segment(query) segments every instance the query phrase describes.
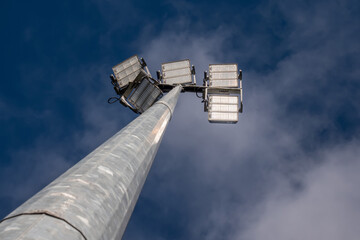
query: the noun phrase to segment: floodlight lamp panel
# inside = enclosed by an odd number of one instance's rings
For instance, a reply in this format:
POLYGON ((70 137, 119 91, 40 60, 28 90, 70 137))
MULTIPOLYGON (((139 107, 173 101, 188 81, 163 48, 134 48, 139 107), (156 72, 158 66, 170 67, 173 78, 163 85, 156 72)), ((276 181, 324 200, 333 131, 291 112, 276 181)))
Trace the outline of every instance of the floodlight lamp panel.
POLYGON ((237 64, 210 64, 209 67, 209 71, 212 72, 237 72, 238 67, 237 64))
POLYGON ((220 104, 212 104, 207 108, 209 108, 208 111, 213 112, 238 112, 238 106, 236 105, 220 104))
POLYGON ((137 55, 134 56, 118 64, 112 68, 119 85, 121 88, 127 85, 131 82, 133 82, 137 79, 141 78, 147 75, 145 71, 142 69, 142 65, 137 55))
POLYGON ((238 122, 238 113, 230 112, 209 112, 208 121, 211 123, 232 123, 234 124, 238 122))
POLYGON ((210 95, 209 98, 209 103, 212 104, 238 104, 239 100, 238 101, 238 96, 222 95, 210 95))
POLYGON ((225 87, 236 88, 239 86, 238 83, 238 68, 237 64, 210 64, 209 67, 209 87, 225 87))
POLYGON ((162 70, 162 76, 164 83, 169 84, 182 84, 191 83, 192 81, 192 75, 190 65, 190 60, 187 59, 185 60, 163 63, 161 68, 162 70))
POLYGON ((179 69, 186 68, 190 68, 190 60, 188 59, 183 60, 176 61, 164 63, 162 65, 162 71, 169 71, 179 69))
POLYGON ((238 96, 224 95, 209 95, 208 100, 209 98, 208 107, 208 118, 209 122, 214 123, 234 123, 238 122, 239 99, 238 96))

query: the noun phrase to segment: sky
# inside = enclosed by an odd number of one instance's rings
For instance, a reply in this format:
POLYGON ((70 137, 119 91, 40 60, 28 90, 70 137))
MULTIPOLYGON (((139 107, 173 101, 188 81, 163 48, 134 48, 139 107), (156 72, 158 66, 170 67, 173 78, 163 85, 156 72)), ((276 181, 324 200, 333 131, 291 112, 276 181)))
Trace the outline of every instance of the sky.
POLYGON ((198 98, 192 93, 181 94, 172 119, 168 127, 123 239, 208 239, 280 240, 299 239, 356 240, 360 234, 360 147, 360 3, 354 0, 274 1, 142 1, 134 0, 40 1, 1 1, 0 6, 1 51, 0 115, 0 218, 4 217, 138 116, 119 104, 107 105, 107 99, 115 94, 109 80, 112 66, 135 54, 144 57, 153 75, 163 62, 189 58, 196 68, 198 85, 202 83, 202 72, 212 63, 237 63, 243 72, 244 110, 236 125, 210 124, 198 98))

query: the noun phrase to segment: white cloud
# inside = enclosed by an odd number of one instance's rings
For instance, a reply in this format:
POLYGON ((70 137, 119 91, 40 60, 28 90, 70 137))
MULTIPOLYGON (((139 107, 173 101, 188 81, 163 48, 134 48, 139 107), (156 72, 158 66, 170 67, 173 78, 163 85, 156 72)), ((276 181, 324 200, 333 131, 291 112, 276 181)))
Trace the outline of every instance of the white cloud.
POLYGON ((306 173, 302 180, 303 189, 295 191, 287 185, 288 181, 285 179, 279 179, 279 182, 274 187, 271 194, 267 197, 257 211, 256 221, 247 223, 248 229, 243 233, 239 233, 235 239, 247 239, 251 240, 260 239, 275 239, 279 240, 298 239, 322 239, 331 240, 346 239, 353 240, 358 239, 360 232, 358 225, 360 221, 360 209, 359 205, 360 197, 360 192, 357 190, 360 183, 360 162, 358 158, 359 154, 359 142, 354 142, 346 146, 332 150, 327 149, 319 158, 323 158, 324 164, 314 168, 310 172, 306 173))

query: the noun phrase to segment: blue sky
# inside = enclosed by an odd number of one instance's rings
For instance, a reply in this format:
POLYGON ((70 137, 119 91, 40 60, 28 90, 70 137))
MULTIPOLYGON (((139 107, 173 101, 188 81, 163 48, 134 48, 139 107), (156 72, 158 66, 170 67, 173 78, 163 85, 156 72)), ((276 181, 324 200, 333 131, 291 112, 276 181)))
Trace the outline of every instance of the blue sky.
POLYGON ((212 63, 236 62, 243 71, 244 85, 244 111, 237 125, 209 124, 200 102, 193 94, 182 94, 125 234, 124 239, 316 239, 358 239, 360 230, 357 226, 360 221, 360 174, 359 144, 360 98, 360 4, 356 1, 196 1, 119 1, 111 0, 67 1, 0 2, 1 53, 0 112, 0 217, 4 217, 136 117, 130 110, 118 105, 107 105, 107 98, 114 95, 108 76, 113 65, 135 54, 145 58, 153 75, 163 62, 187 58, 196 66, 198 83, 201 83, 202 72, 212 63))

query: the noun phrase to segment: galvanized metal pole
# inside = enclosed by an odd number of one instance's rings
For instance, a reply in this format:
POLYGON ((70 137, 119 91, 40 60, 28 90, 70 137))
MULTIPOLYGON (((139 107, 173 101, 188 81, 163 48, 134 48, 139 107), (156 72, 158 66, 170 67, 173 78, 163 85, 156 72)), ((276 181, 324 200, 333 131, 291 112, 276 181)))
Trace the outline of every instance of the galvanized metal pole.
POLYGON ((76 239, 99 240, 121 239, 140 193, 153 161, 165 130, 174 110, 182 86, 177 86, 164 97, 145 112, 62 175, 18 208, 0 222, 0 239, 4 240, 23 239, 33 239, 72 240, 76 239))

